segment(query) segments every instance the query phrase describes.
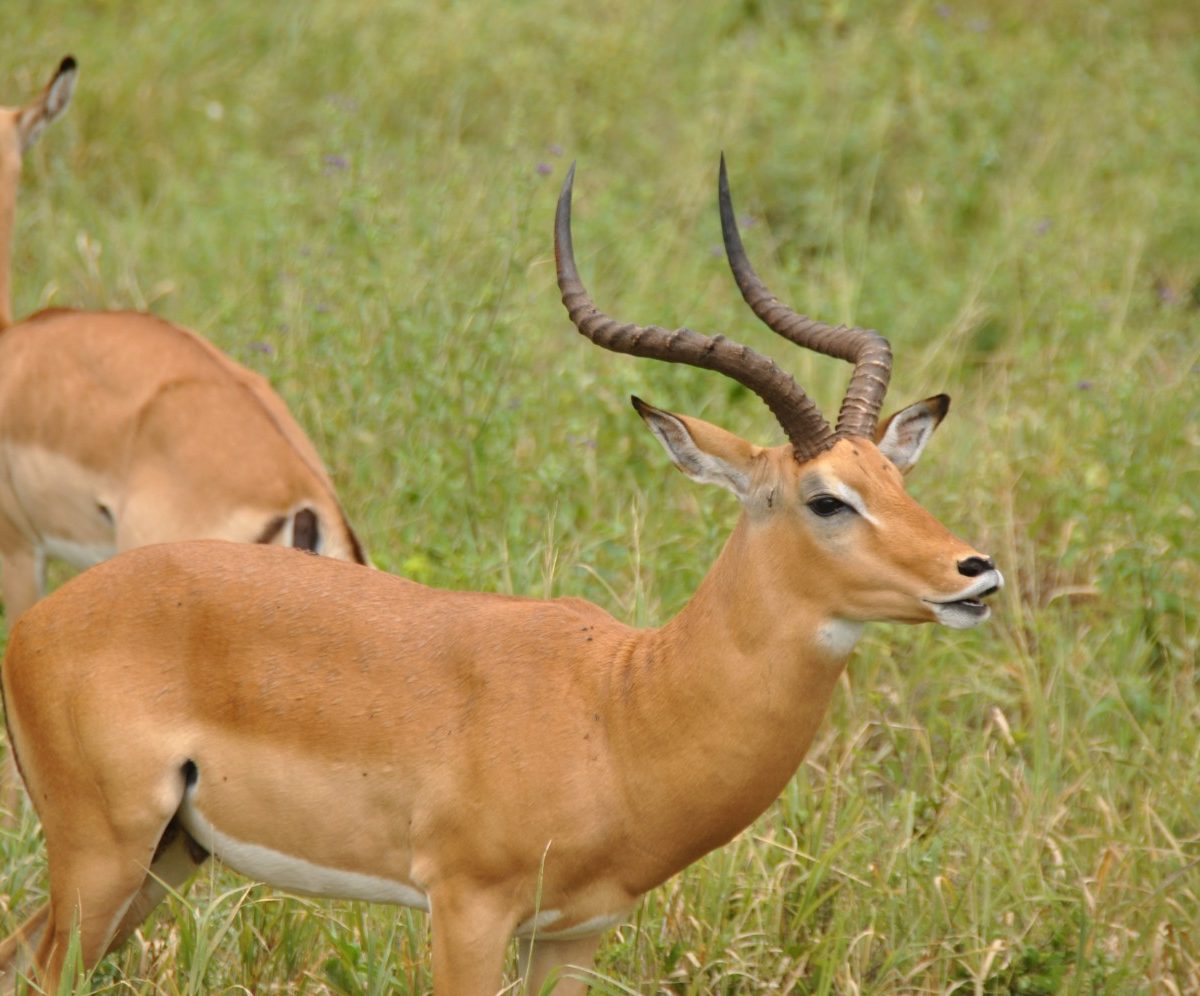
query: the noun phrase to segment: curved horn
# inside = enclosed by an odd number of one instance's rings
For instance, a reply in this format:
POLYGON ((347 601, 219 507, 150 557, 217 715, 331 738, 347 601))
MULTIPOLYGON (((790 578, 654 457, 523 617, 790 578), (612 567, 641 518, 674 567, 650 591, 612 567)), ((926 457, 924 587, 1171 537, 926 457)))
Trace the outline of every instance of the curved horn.
POLYGON ((594 343, 612 351, 716 370, 746 386, 765 402, 785 432, 799 460, 806 461, 831 445, 835 435, 812 401, 796 383, 771 360, 721 335, 709 337, 683 327, 672 331, 656 326, 642 326, 619 322, 599 311, 579 278, 574 259, 571 231, 571 203, 575 165, 571 165, 558 201, 555 223, 555 251, 558 281, 564 304, 576 328, 594 343))
POLYGON ((888 341, 875 331, 855 327, 831 326, 798 313, 779 302, 762 283, 749 262, 740 238, 729 191, 724 155, 722 153, 719 172, 719 206, 725 250, 733 275, 744 298, 758 317, 774 331, 800 346, 854 363, 855 368, 841 406, 836 426, 837 436, 873 436, 890 377, 892 356, 888 341))

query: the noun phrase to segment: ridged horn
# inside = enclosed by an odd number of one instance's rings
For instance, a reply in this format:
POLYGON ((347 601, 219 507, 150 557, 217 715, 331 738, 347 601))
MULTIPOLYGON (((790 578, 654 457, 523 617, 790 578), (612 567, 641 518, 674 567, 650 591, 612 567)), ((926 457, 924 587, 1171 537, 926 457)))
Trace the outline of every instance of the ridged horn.
POLYGON ((841 406, 836 426, 836 436, 873 436, 890 378, 892 358, 889 342, 876 331, 854 327, 828 325, 799 313, 781 303, 764 285, 749 262, 740 237, 729 191, 725 159, 722 153, 718 181, 718 197, 725 251, 733 274, 743 297, 757 316, 772 330, 800 346, 854 363, 855 368, 841 406))
POLYGON ((834 439, 833 430, 797 383, 771 360, 720 334, 710 337, 683 327, 675 330, 620 322, 599 311, 582 283, 574 259, 571 229, 571 205, 575 164, 571 164, 557 206, 555 224, 555 252, 558 282, 563 302, 575 327, 594 343, 612 351, 715 370, 737 381, 760 397, 774 415, 790 441, 798 460, 805 461, 831 446, 834 439))

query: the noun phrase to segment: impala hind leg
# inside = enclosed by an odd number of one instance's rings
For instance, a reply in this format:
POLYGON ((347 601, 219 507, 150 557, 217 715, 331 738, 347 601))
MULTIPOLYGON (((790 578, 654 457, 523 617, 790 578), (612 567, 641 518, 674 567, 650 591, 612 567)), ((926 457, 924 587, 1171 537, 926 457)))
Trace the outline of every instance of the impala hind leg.
POLYGON ((104 956, 115 933, 138 894, 146 875, 144 863, 140 868, 135 858, 114 849, 76 851, 68 855, 57 853, 48 847, 51 879, 51 893, 49 918, 36 951, 35 966, 45 990, 57 992, 64 972, 66 957, 73 929, 78 925, 80 957, 84 968, 89 970, 104 956))
POLYGON ((47 991, 56 991, 62 977, 72 930, 78 927, 80 956, 84 969, 91 969, 110 951, 124 941, 162 899, 168 889, 182 885, 207 856, 170 818, 143 823, 141 831, 127 825, 120 831, 92 823, 91 832, 84 832, 80 825, 45 824, 50 883, 49 916, 35 954, 35 967, 47 991))
POLYGON ((525 981, 527 996, 539 996, 552 973, 559 969, 558 980, 551 991, 554 996, 585 996, 589 988, 589 984, 566 976, 570 974, 567 965, 582 969, 591 969, 601 938, 600 933, 584 937, 559 940, 535 937, 532 941, 523 938, 519 942, 519 963, 521 976, 525 981))

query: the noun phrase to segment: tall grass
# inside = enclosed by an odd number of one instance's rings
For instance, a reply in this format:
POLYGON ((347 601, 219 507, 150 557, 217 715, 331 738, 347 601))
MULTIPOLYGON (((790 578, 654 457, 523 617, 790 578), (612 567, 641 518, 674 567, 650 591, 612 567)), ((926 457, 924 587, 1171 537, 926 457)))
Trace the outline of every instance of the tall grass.
MULTIPOLYGON (((148 308, 197 329, 273 381, 324 453, 352 516, 378 565, 441 586, 586 597, 640 625, 664 621, 693 591, 736 515, 733 500, 675 475, 626 404, 630 392, 769 443, 779 432, 758 400, 712 374, 602 354, 570 331, 554 288, 550 229, 554 197, 568 162, 577 158, 576 240, 585 278, 604 308, 632 319, 724 331, 782 360, 829 410, 846 382, 844 365, 790 351, 747 315, 720 257, 714 194, 717 154, 724 149, 750 255, 778 294, 807 311, 884 330, 896 351, 895 405, 947 389, 956 405, 911 484, 915 495, 961 534, 996 556, 1010 581, 992 624, 972 633, 876 626, 859 647, 822 738, 784 795, 746 834, 655 891, 601 949, 602 993, 1173 992, 1200 991, 1200 734, 1197 501, 1200 484, 1200 132, 1200 16, 1188 0, 1032 3, 737 0, 728 4, 368 2, 170 4, 9 0, 3 96, 11 104, 34 90, 67 50, 83 67, 74 108, 29 157, 20 207, 14 282, 18 314, 46 304, 148 308)), ((143 992, 426 992, 427 925, 419 913, 290 899, 212 868, 92 977, 91 988, 143 992)), ((0 839, 11 924, 45 889, 35 821, 0 839)))

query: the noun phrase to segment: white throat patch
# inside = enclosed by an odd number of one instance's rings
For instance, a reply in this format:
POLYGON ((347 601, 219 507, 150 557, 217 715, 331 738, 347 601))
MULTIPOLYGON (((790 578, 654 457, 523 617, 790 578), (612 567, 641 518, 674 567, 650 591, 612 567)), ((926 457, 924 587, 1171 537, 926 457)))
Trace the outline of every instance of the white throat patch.
POLYGON ((820 625, 817 631, 817 642, 826 653, 839 660, 848 657, 855 647, 862 634, 865 624, 861 622, 841 619, 831 619, 820 625))

